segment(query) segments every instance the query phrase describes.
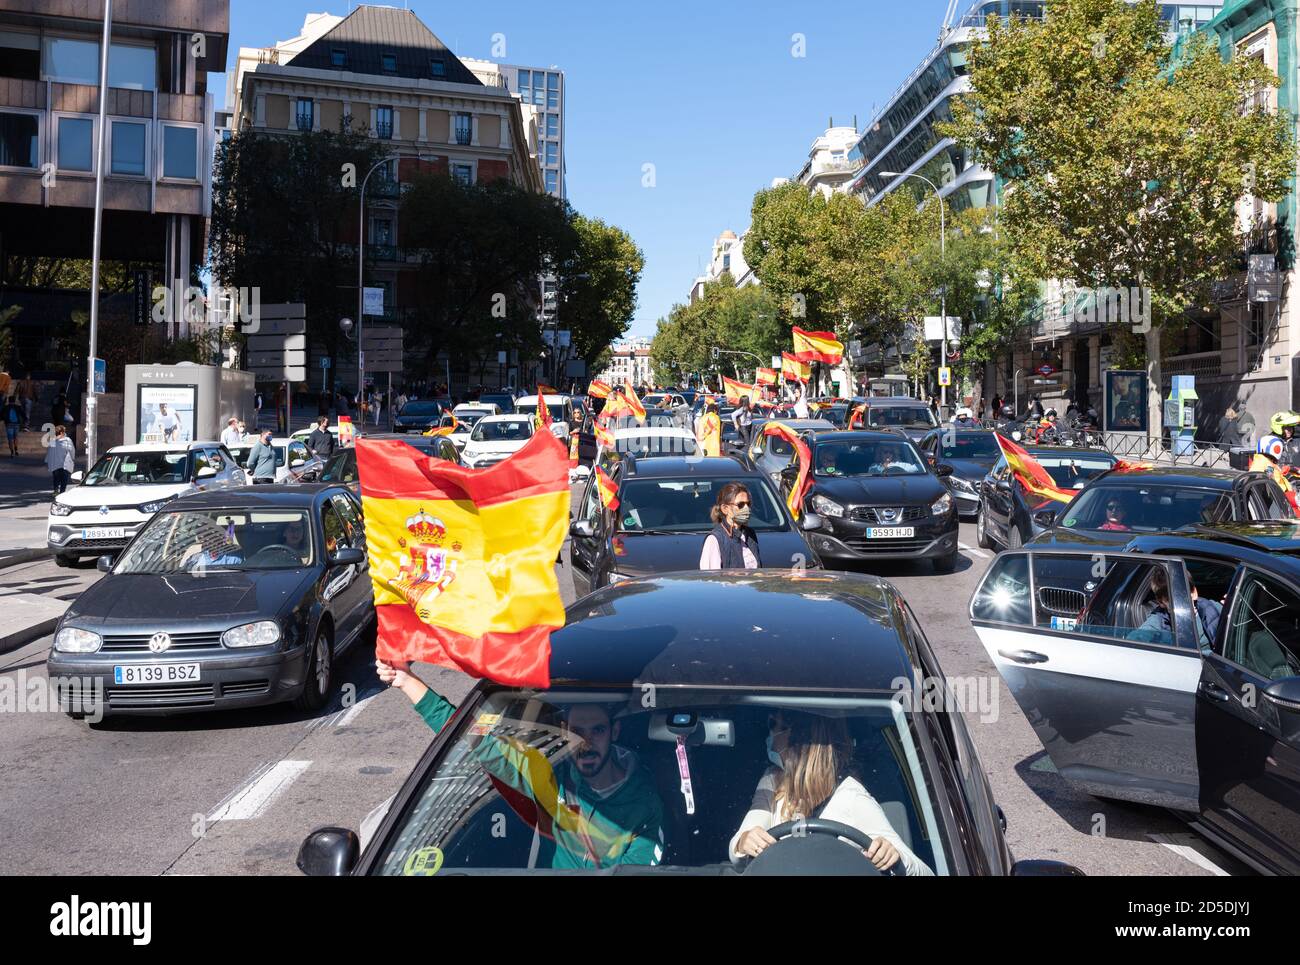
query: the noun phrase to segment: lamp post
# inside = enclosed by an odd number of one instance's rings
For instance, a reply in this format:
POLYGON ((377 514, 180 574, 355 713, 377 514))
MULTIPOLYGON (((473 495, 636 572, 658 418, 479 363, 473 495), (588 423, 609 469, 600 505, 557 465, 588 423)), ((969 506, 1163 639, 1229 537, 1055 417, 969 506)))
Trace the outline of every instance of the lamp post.
MULTIPOLYGON (((934 191, 940 207, 941 231, 940 239, 941 245, 941 266, 945 266, 946 256, 946 229, 944 203, 939 188, 933 181, 919 174, 905 174, 898 172, 882 171, 879 176, 892 178, 901 177, 908 177, 922 180, 934 191)), ((941 302, 941 354, 942 364, 946 369, 948 360, 946 298, 946 283, 940 286, 941 302)), ((941 406, 946 412, 947 404, 947 386, 941 386, 941 406)))
MULTIPOLYGON (((97 456, 97 401, 95 381, 95 364, 97 351, 103 198, 108 80, 107 76, 111 42, 111 20, 112 0, 105 0, 99 61, 98 116, 96 139, 95 186, 92 238, 92 272, 90 288, 89 342, 86 405, 86 433, 87 473, 94 464, 97 456)), ((75 446, 75 422, 73 432, 75 446)))

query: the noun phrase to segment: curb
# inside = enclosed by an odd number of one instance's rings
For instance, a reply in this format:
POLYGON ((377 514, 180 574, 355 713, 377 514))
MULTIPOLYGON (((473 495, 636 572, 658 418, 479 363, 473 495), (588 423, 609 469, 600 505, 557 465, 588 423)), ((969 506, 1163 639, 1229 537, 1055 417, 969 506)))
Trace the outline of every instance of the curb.
POLYGON ((60 615, 23 628, 0 638, 0 654, 8 653, 19 648, 52 632, 62 618, 60 615))
POLYGON ((48 547, 39 547, 37 548, 23 548, 10 551, 0 550, 0 570, 10 567, 53 556, 48 547))

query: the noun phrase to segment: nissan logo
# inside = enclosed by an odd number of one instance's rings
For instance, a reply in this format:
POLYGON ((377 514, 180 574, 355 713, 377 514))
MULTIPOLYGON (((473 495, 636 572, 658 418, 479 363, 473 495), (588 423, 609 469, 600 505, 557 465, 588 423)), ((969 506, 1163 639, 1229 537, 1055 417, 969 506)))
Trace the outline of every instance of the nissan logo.
POLYGON ((890 508, 880 510, 881 519, 886 522, 893 521, 898 517, 900 510, 890 508))
POLYGON ((169 634, 165 632, 157 632, 150 637, 148 645, 150 651, 156 653, 162 653, 169 649, 171 645, 171 638, 169 634))

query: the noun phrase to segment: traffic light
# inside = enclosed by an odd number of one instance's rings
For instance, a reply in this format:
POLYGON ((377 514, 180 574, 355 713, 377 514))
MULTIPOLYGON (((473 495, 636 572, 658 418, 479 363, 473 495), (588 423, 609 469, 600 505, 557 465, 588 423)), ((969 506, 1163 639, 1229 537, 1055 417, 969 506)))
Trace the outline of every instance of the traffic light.
POLYGON ((712 346, 712 358, 716 361, 719 357, 719 348, 716 346, 712 346))

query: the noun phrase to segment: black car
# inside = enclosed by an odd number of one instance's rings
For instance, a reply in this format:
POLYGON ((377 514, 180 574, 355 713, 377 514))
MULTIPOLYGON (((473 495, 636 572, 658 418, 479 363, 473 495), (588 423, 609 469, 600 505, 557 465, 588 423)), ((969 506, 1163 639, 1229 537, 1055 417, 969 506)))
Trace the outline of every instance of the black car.
POLYGON ((401 408, 394 420, 393 431, 397 433, 422 433, 429 429, 439 427, 443 412, 450 412, 450 407, 435 399, 410 400, 401 408))
MULTIPOLYGON (((348 486, 356 495, 360 496, 360 484, 355 446, 338 448, 327 460, 319 478, 320 482, 348 486)), ((462 464, 459 451, 448 437, 442 436, 415 436, 395 437, 384 434, 367 435, 368 440, 382 440, 386 438, 398 438, 430 457, 442 459, 458 465, 462 464)))
POLYGON ((796 524, 771 485, 761 474, 743 468, 730 458, 658 456, 645 459, 622 457, 612 464, 612 475, 618 487, 617 513, 610 513, 602 504, 595 474, 589 479, 577 518, 571 525, 571 560, 575 592, 579 595, 631 577, 699 568, 704 539, 714 528, 709 516, 720 487, 729 482, 742 482, 749 488, 753 502, 750 525, 756 533, 763 566, 783 568, 819 566, 801 530, 819 525, 815 517, 805 516, 796 524))
POLYGON ((776 485, 780 485, 782 471, 789 465, 794 456, 794 447, 783 435, 766 435, 764 429, 768 422, 779 421, 801 435, 835 429, 831 423, 821 418, 791 419, 755 415, 751 429, 751 444, 744 453, 748 463, 767 475, 776 485))
POLYGON ((932 467, 947 467, 950 471, 946 478, 961 518, 965 519, 974 518, 978 513, 980 498, 980 487, 984 477, 993 469, 1001 456, 1001 451, 992 431, 949 428, 935 429, 926 434, 917 445, 932 467))
POLYGON ((1174 809, 1214 843, 1264 873, 1300 874, 1300 571, 1300 520, 1201 526, 1175 534, 1142 535, 1100 554, 1093 548, 1033 547, 997 558, 972 600, 971 613, 978 635, 1062 776, 1093 795, 1174 809), (1169 587, 1169 608, 1156 610, 1157 584, 1169 587))
MULTIPOLYGON (((855 431, 820 431, 808 437, 812 460, 812 484, 805 501, 806 510, 822 519, 822 527, 809 535, 810 541, 824 562, 839 561, 932 559, 936 571, 949 572, 955 568, 959 553, 958 539, 959 521, 954 502, 940 470, 933 469, 910 442, 898 433, 855 431)), ((798 464, 789 464, 781 473, 782 494, 790 492, 797 479, 798 464)))
POLYGON ((866 429, 884 430, 888 429, 902 431, 912 442, 918 442, 933 429, 939 426, 938 420, 927 404, 919 400, 905 397, 871 397, 864 400, 865 409, 860 427, 866 429))
POLYGON ((789 821, 767 829, 779 841, 754 860, 734 857, 731 843, 745 821, 760 780, 772 773, 768 749, 774 723, 799 719, 844 735, 843 772, 853 772, 883 814, 878 829, 907 850, 915 872, 948 875, 1078 875, 1078 870, 1054 861, 1014 861, 1004 837, 1005 817, 997 806, 962 715, 947 701, 914 698, 945 677, 913 613, 892 585, 873 577, 764 571, 760 574, 695 572, 638 580, 602 589, 569 607, 565 627, 551 635, 550 689, 515 689, 480 680, 437 736, 384 813, 363 851, 356 833, 339 827, 319 829, 304 840, 297 866, 310 875, 401 875, 513 873, 554 875, 556 867, 605 874, 880 875, 861 852, 870 838, 860 828, 815 817, 797 827, 789 821), (639 780, 635 812, 646 819, 614 846, 613 862, 598 845, 629 809, 575 813, 576 821, 557 834, 548 819, 557 786, 573 782, 575 756, 591 751, 575 720, 613 721, 612 738, 595 737, 639 780), (617 863, 634 848, 644 862, 617 863), (527 773, 511 761, 528 760, 527 773))
POLYGON ((1032 543, 1066 545, 1123 545, 1137 535, 1174 531, 1184 527, 1237 521, 1291 519, 1296 515, 1283 492, 1268 474, 1225 469, 1159 466, 1150 469, 1126 471, 1113 470, 1094 479, 1070 502, 1056 512, 1053 527, 1037 536, 1032 543))
POLYGON ((513 413, 516 398, 512 393, 487 393, 480 395, 476 402, 484 405, 495 404, 501 413, 513 413))
MULTIPOLYGON (((1008 463, 1000 454, 995 463, 979 482, 977 490, 976 521, 977 542, 981 548, 1018 548, 1048 531, 1056 522, 1064 503, 1027 494, 1022 486, 1016 483, 1008 463)), ((1093 480, 1112 469, 1116 465, 1117 459, 1105 450, 1051 446, 1028 446, 1024 449, 1040 464, 1059 487, 1082 490, 1093 480)))
POLYGON ((100 562, 107 575, 81 593, 59 622, 47 661, 48 677, 79 681, 78 696, 68 695, 64 709, 73 714, 165 714, 293 701, 300 709, 319 710, 332 697, 334 660, 357 641, 373 640, 376 624, 361 508, 358 499, 344 486, 313 484, 251 487, 193 494, 170 503, 135 537, 115 563, 100 562))

